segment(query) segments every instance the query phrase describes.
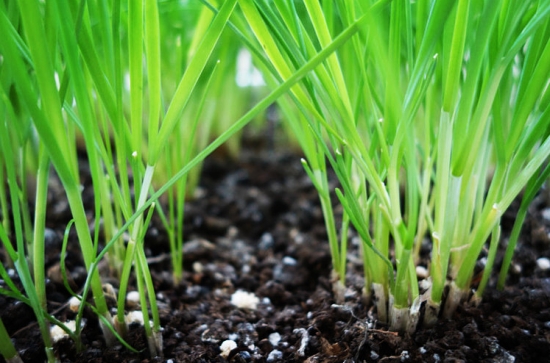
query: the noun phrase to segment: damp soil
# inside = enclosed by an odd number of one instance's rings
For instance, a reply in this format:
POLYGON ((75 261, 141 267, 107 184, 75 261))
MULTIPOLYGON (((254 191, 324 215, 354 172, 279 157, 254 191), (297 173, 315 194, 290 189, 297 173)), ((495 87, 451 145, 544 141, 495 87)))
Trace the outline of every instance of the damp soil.
MULTIPOLYGON (((218 154, 205 162, 197 198, 187 203, 185 216, 184 277, 179 285, 173 287, 167 234, 159 220, 154 219, 146 237, 145 246, 156 289, 164 342, 164 357, 150 358, 143 328, 136 323, 130 326, 127 342, 139 352, 132 352, 119 344, 107 348, 101 336, 97 318, 89 311, 85 312, 86 324, 82 333, 83 350, 77 351, 71 340, 65 339, 55 343, 55 351, 61 362, 502 362, 550 362, 550 271, 539 268, 536 259, 550 256, 550 221, 543 218, 550 213, 543 195, 539 196, 531 208, 517 249, 507 287, 502 292, 495 289, 495 276, 491 281, 479 306, 460 306, 452 320, 441 320, 433 329, 420 326, 412 336, 399 335, 377 320, 376 310, 361 299, 362 268, 356 243, 350 245, 345 302, 336 307, 330 279, 331 260, 316 192, 301 166, 299 154, 280 151, 248 148, 236 162, 218 154), (241 308, 232 304, 231 295, 240 290, 254 294, 258 299, 257 309, 241 308), (225 358, 220 355, 220 345, 229 338, 238 345, 225 358)), ((70 218, 68 206, 58 182, 51 178, 47 227, 48 310, 61 320, 73 318, 66 304, 70 296, 60 277, 59 259, 63 233, 70 218)), ((0 294, 0 314, 24 362, 40 362, 46 359, 32 309, 0 294)), ((75 234, 71 231, 66 262, 71 275, 71 285, 77 292, 82 286, 86 275, 75 234)), ((503 233, 505 241, 514 220, 514 208, 504 216, 503 233)), ((104 280, 117 288, 117 281, 104 269, 104 280)), ((91 188, 85 179, 84 198, 92 199, 91 188)), ((503 258, 500 250, 496 263, 498 269, 503 258)))

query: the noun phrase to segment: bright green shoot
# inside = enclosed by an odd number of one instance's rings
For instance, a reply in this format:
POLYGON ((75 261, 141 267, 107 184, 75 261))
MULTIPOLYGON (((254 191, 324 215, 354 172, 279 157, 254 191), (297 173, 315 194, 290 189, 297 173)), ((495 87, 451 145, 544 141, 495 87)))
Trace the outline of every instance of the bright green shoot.
MULTIPOLYGON (((4 159, 4 166, 6 171, 14 228, 13 234, 15 238, 14 242, 10 241, 7 231, 0 224, 0 240, 11 261, 12 261, 20 279, 27 297, 25 298, 37 317, 39 327, 45 346, 48 360, 54 360, 53 351, 48 322, 41 318, 46 311, 46 297, 44 255, 44 217, 46 208, 45 201, 45 193, 49 168, 47 155, 42 151, 40 167, 38 174, 35 219, 35 240, 33 240, 33 258, 28 259, 26 254, 25 235, 23 231, 23 215, 25 211, 20 205, 27 203, 27 199, 20 200, 21 189, 26 187, 21 185, 17 179, 17 169, 16 158, 13 152, 22 146, 17 144, 17 138, 9 138, 8 123, 15 122, 14 118, 7 116, 0 123, 0 150, 4 159)), ((0 96, 3 100, 0 107, 0 111, 5 111, 7 98, 3 89, 0 89, 0 96)), ((4 280, 11 281, 5 270, 2 264, 2 276, 4 280)), ((0 334, 8 335, 2 323, 0 334)), ((8 345, 6 352, 1 352, 8 354, 12 358, 16 356, 10 352, 8 345)), ((11 284, 11 291, 17 295, 19 291, 11 284)), ((7 214, 4 218, 11 218, 7 214)))
MULTIPOLYGON (((86 216, 80 194, 80 187, 76 173, 77 168, 74 147, 74 128, 66 128, 61 111, 61 102, 54 80, 55 72, 50 53, 47 48, 49 44, 38 4, 33 2, 19 3, 20 8, 26 9, 21 15, 25 33, 26 44, 29 48, 22 48, 24 57, 30 54, 36 72, 34 76, 27 72, 20 51, 21 41, 13 31, 5 13, 2 11, 0 22, 4 34, 12 34, 3 44, 2 51, 6 63, 11 66, 13 77, 12 81, 16 88, 17 94, 26 110, 24 114, 29 114, 39 135, 44 142, 44 146, 65 187, 70 205, 75 219, 85 262, 89 264, 94 255, 94 246, 89 234, 86 216), (39 97, 43 108, 37 108, 39 97)), ((94 278, 94 295, 99 312, 106 317, 110 317, 103 295, 98 274, 94 278)))
MULTIPOLYGON (((98 255, 92 266, 90 273, 96 270, 98 262, 103 258, 116 243, 117 239, 150 207, 164 193, 200 163, 211 153, 239 131, 246 125, 280 97, 286 93, 300 81, 310 72, 318 66, 331 54, 345 43, 357 30, 356 26, 352 26, 332 41, 329 45, 314 56, 287 79, 273 90, 272 92, 238 120, 206 147, 190 160, 188 164, 180 170, 165 184, 152 194, 150 198, 135 212, 113 237, 111 240, 98 255)), ((90 288, 91 276, 89 274, 83 293, 83 297, 87 294, 90 288)))
MULTIPOLYGON (((296 109, 292 108, 287 99, 281 99, 279 103, 284 113, 289 119, 290 128, 304 152, 307 159, 302 162, 314 185, 318 191, 325 220, 333 264, 333 275, 334 290, 339 301, 343 301, 347 243, 347 217, 345 217, 341 231, 341 242, 338 241, 338 234, 334 219, 329 190, 326 163, 322 148, 315 141, 315 134, 320 132, 319 127, 311 129, 312 122, 307 120, 319 116, 322 112, 317 104, 312 103, 309 94, 314 93, 311 85, 308 81, 304 87, 294 87, 291 96, 305 113, 297 114, 296 109)), ((284 2, 276 4, 270 4, 262 1, 255 4, 249 1, 241 1, 240 5, 244 15, 254 34, 265 50, 273 71, 272 79, 268 78, 269 83, 276 84, 280 79, 287 79, 293 70, 306 62, 304 51, 311 57, 317 52, 298 22, 295 4, 284 2), (283 41, 288 48, 288 60, 278 47, 276 41, 283 41), (260 12, 269 15, 265 18, 267 23, 263 22, 260 12), (272 28, 274 34, 269 33, 272 28)), ((324 48, 330 43, 330 39, 326 39, 324 48)), ((253 48, 254 53, 258 54, 258 48, 253 48)), ((327 73, 321 73, 326 80, 327 73)))
MULTIPOLYGON (((208 146, 210 121, 201 124, 202 111, 211 99, 224 93, 227 81, 220 75, 214 53, 229 54, 230 61, 223 67, 234 67, 234 46, 216 47, 236 4, 236 0, 225 0, 217 11, 202 10, 193 40, 184 42, 176 59, 180 65, 165 64, 160 52, 174 53, 172 45, 187 39, 184 34, 173 36, 162 20, 171 18, 174 4, 151 1, 131 2, 127 8, 119 0, 109 4, 103 1, 75 4, 56 2, 43 3, 22 0, 12 11, 1 10, 0 29, 10 38, 0 46, 3 67, 9 65, 9 72, 3 72, 4 102, 10 112, 11 101, 6 95, 12 86, 22 106, 22 112, 12 112, 14 120, 28 120, 23 125, 36 131, 42 144, 38 157, 38 182, 37 205, 43 205, 48 176, 47 167, 50 161, 66 190, 80 246, 89 274, 81 299, 85 300, 90 289, 94 298, 93 310, 97 313, 107 343, 112 345, 117 337, 124 338, 127 329, 125 321, 125 297, 134 273, 144 315, 154 323, 146 328, 151 356, 162 355, 162 338, 155 293, 144 250, 144 237, 155 207, 168 224, 170 235, 177 235, 172 244, 175 283, 182 278, 181 246, 183 242, 181 226, 175 227, 183 218, 183 202, 187 191, 185 178, 212 151, 233 136, 343 43, 341 39, 311 61, 244 116, 235 124, 220 123, 219 137, 208 146), (80 151, 86 154, 94 192, 94 235, 90 232, 81 194, 77 149, 77 139, 80 151), (108 253, 112 274, 119 278, 117 315, 114 322, 107 307, 96 263, 108 253), (165 178, 173 177, 165 185, 160 177, 160 193, 176 187, 177 212, 169 208, 168 219, 160 205, 152 207, 146 217, 143 213, 160 194, 153 189, 156 168, 163 167, 165 160, 172 166, 165 178), (187 148, 181 156, 173 153, 181 141, 173 136, 175 131, 188 137, 187 148), (23 24, 23 33, 17 33, 19 16, 23 24), (101 224, 106 242, 100 239, 101 224), (127 230, 127 245, 121 234, 127 230), (7 14, 16 14, 16 19, 10 19, 7 14)), ((51 347, 46 331, 47 323, 38 311, 40 304, 37 297, 33 306, 43 329, 46 346, 51 347)), ((44 215, 39 214, 35 222, 35 238, 42 239, 44 215)), ((9 254, 17 266, 25 249, 19 246, 9 254)), ((248 107, 248 101, 239 100, 229 119, 248 107)), ((2 208, 7 209, 9 192, 2 187, 2 208)), ((34 245, 33 252, 43 260, 43 246, 34 245)), ((34 264, 36 276, 43 276, 43 265, 34 264)), ((243 90, 244 98, 249 96, 249 90, 243 90)), ((210 120, 218 116, 207 115, 210 120)), ((29 288, 34 287, 29 279, 29 288)))
MULTIPOLYGON (((0 47, 2 58, 3 113, 9 114, 13 123, 35 128, 42 143, 38 179, 37 206, 43 205, 48 176, 48 159, 52 164, 65 188, 85 262, 91 277, 89 284, 107 343, 112 344, 115 340, 99 274, 92 266, 100 247, 99 220, 104 219, 105 237, 110 240, 121 226, 144 205, 151 191, 155 167, 193 92, 235 6, 235 0, 226 1, 196 40, 197 48, 186 67, 174 92, 164 96, 168 101, 165 115, 162 93, 161 56, 160 19, 159 4, 151 0, 131 2, 126 9, 119 0, 109 5, 103 1, 76 4, 57 2, 42 3, 23 0, 17 4, 11 3, 9 13, 2 4, 0 15, 0 29, 10 37, 0 47), (94 214, 95 234, 91 236, 81 194, 76 148, 78 138, 87 155, 94 193, 94 214), (10 110, 11 101, 7 96, 10 86, 14 88, 23 110, 10 110), (18 34, 16 23, 22 21, 23 34, 18 34), (128 91, 124 89, 126 73, 129 81, 128 91), (145 74, 142 61, 145 56, 145 74), (130 101, 126 108, 125 98, 130 101)), ((139 213, 130 227, 127 247, 119 234, 110 256, 114 274, 119 276, 117 327, 122 338, 126 330, 124 319, 124 302, 133 265, 141 294, 147 297, 148 304, 142 304, 144 309, 151 308, 153 327, 147 330, 152 356, 162 355, 161 329, 149 270, 144 260, 143 239, 148 221, 139 213)), ((40 213, 36 219, 34 232, 37 239, 42 240, 44 215, 40 213)), ((25 249, 18 242, 16 264, 22 264, 25 249)), ((43 244, 28 249, 43 261, 43 244)), ((7 208, 8 193, 2 185, 1 201, 3 210, 7 208)), ((36 277, 44 276, 43 264, 34 264, 36 277)), ((46 347, 51 347, 45 322, 43 328, 46 347)), ((43 286, 36 282, 40 299, 44 299, 43 286)), ((16 170, 2 166, 2 174, 7 168, 15 179, 16 170)), ((22 231, 17 230, 18 241, 23 242, 22 231)), ((42 305, 32 299, 35 310, 42 305)), ((38 321, 42 323, 41 315, 37 312, 38 321)))
MULTIPOLYGON (((49 170, 52 165, 65 188, 88 275, 81 299, 90 294, 108 345, 126 336, 125 299, 133 280, 139 292, 151 356, 162 356, 162 335, 153 282, 145 254, 145 235, 155 211, 163 219, 169 235, 174 285, 183 280, 183 219, 186 196, 192 196, 203 159, 277 101, 305 156, 304 167, 319 193, 331 253, 335 299, 344 300, 349 228, 351 224, 361 241, 365 280, 364 297, 375 302, 380 320, 388 322, 391 329, 412 332, 417 326, 422 302, 425 307, 425 325, 433 324, 440 315, 451 316, 459 303, 469 298, 475 264, 487 243, 488 253, 484 274, 473 299, 478 302, 487 286, 500 240, 500 217, 523 190, 523 201, 498 283, 502 286, 526 209, 549 174, 550 121, 550 3, 544 1, 511 2, 502 0, 479 2, 467 0, 293 1, 244 0, 206 1, 193 11, 176 2, 102 0, 83 2, 21 0, 0 5, 0 33, 6 35, 0 45, 0 125, 0 180, 10 180, 0 185, 0 239, 9 257, 0 271, 9 288, 0 293, 22 300, 34 309, 50 362, 54 360, 49 323, 59 324, 47 311, 44 278, 44 231, 49 170), (256 94, 234 84, 236 60, 242 45, 247 47, 272 92, 245 113, 256 94), (114 320, 107 308, 97 263, 107 255, 113 275, 118 278, 117 311, 114 320), (93 191, 93 235, 82 197, 78 150, 86 155, 93 191), (420 290, 416 271, 422 239, 430 238, 432 248, 427 291, 420 290), (28 213, 27 172, 36 178, 35 215, 28 213), (18 292, 3 267, 14 265, 25 292, 18 292), (337 227, 331 197, 335 193, 343 207, 342 225, 337 227), (327 166, 333 167, 341 187, 330 191, 327 166), (166 208, 157 201, 165 193, 169 200, 166 208), (187 36, 188 24, 196 25, 192 38, 187 36), (442 300, 447 285, 451 287, 446 301, 442 300), (6 218, 11 205, 13 219, 6 218)), ((0 352, 7 359, 17 356, 9 345, 0 352)), ((233 138, 227 149, 234 155, 238 150, 238 139, 233 138)), ((0 339, 8 336, 0 321, 0 339)), ((80 329, 70 335, 78 342, 80 329)))
POLYGON ((0 349, 0 353, 7 363, 21 363, 23 362, 17 351, 13 345, 7 332, 2 320, 0 320, 0 339, 3 343, 0 349))
MULTIPOLYGON (((548 78, 550 70, 549 21, 550 6, 547 2, 532 1, 519 3, 457 1, 336 2, 333 6, 322 7, 317 1, 304 1, 305 9, 296 9, 294 2, 281 2, 276 6, 264 1, 240 1, 241 7, 275 72, 275 79, 283 78, 307 59, 316 47, 322 47, 351 26, 359 26, 359 32, 343 46, 298 87, 293 88, 293 99, 302 117, 286 112, 289 121, 302 138, 300 142, 308 158, 308 173, 320 191, 321 201, 330 191, 320 184, 314 168, 318 164, 315 151, 322 150, 336 172, 342 187, 336 191, 347 214, 364 244, 366 295, 373 291, 380 319, 388 321, 392 329, 413 331, 417 326, 421 302, 426 301, 425 324, 433 324, 440 312, 444 288, 451 277, 451 291, 446 303, 445 316, 451 316, 458 303, 468 297, 474 265, 488 237, 492 235, 486 269, 479 292, 485 288, 498 243, 500 217, 523 188, 529 185, 528 202, 541 184, 538 174, 550 154, 547 110, 548 78), (431 240, 430 289, 420 295, 415 266, 422 240, 427 235, 431 240)), ((346 258, 331 244, 334 270, 340 269, 346 258)), ((330 217, 326 229, 331 233, 330 217)))

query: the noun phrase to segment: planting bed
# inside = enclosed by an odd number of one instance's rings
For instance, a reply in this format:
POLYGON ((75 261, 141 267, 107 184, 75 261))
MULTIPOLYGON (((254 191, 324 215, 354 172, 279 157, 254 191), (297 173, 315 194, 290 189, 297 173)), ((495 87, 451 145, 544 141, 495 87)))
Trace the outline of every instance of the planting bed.
MULTIPOLYGON (((127 341, 141 353, 133 353, 118 345, 108 349, 102 339, 96 318, 88 310, 83 335, 84 350, 78 353, 68 339, 56 344, 56 352, 62 362, 277 362, 550 362, 550 271, 538 267, 537 258, 550 257, 549 222, 542 217, 546 204, 542 195, 536 199, 524 228, 507 287, 504 291, 496 291, 493 278, 480 305, 460 307, 452 321, 441 321, 432 329, 420 327, 413 336, 400 336, 387 330, 386 326, 376 321, 376 310, 361 301, 362 267, 357 244, 350 247, 345 306, 335 307, 329 277, 331 260, 317 193, 300 165, 300 155, 268 151, 249 150, 235 163, 220 157, 209 159, 204 168, 199 197, 186 205, 184 258, 185 274, 183 284, 172 288, 168 240, 159 221, 155 220, 146 237, 146 247, 158 297, 164 341, 164 359, 150 359, 142 327, 133 324, 127 341), (231 296, 237 289, 253 293, 260 299, 256 310, 238 308, 231 304, 231 296), (225 359, 220 356, 220 344, 232 338, 238 345, 225 359)), ((73 318, 65 303, 70 297, 60 280, 59 259, 63 233, 70 216, 61 186, 51 181, 47 240, 48 294, 49 307, 61 320, 73 318)), ((1 316, 25 363, 45 361, 41 338, 30 308, 0 295, 1 316)), ((66 265, 71 272, 73 289, 81 288, 85 275, 76 236, 72 233, 66 265)), ((503 223, 504 239, 511 228, 515 214, 507 213, 503 223)), ((424 250, 422 265, 427 266, 429 250, 424 250)), ((92 190, 87 186, 82 193, 90 200, 92 190)), ((495 264, 498 269, 503 255, 501 250, 495 264)), ((116 279, 103 279, 116 287, 116 279)))

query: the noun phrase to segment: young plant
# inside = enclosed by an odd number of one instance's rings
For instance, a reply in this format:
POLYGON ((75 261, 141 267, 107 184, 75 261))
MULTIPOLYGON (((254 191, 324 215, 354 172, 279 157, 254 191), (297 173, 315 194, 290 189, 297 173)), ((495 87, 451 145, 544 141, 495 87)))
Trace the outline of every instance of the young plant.
MULTIPOLYGON (((343 187, 335 192, 364 244, 366 293, 373 289, 380 319, 389 321, 391 329, 413 331, 418 323, 420 303, 426 301, 425 324, 432 324, 440 314, 444 287, 450 282, 451 287, 444 315, 450 317, 459 302, 468 297, 475 263, 488 237, 493 233, 486 273, 490 272, 498 241, 500 217, 547 160, 550 153, 547 112, 549 61, 548 3, 543 1, 516 3, 505 2, 437 1, 350 2, 320 3, 316 1, 304 1, 307 16, 298 12, 290 1, 276 6, 265 1, 252 2, 243 0, 240 4, 278 77, 284 78, 316 49, 326 46, 335 37, 353 26, 359 28, 356 35, 325 62, 299 87, 293 88, 293 98, 315 138, 316 147, 324 151, 343 187), (421 296, 415 270, 416 253, 426 233, 431 239, 430 288, 421 296)), ((299 130, 298 117, 288 119, 299 130)))
MULTIPOLYGON (((9 19, 3 7, 0 16, 0 25, 3 34, 9 34, 2 46, 2 52, 5 64, 9 64, 12 74, 12 81, 25 113, 29 115, 65 188, 70 206, 76 221, 77 230, 87 267, 95 254, 94 245, 89 233, 86 215, 82 202, 78 177, 74 146, 74 126, 66 129, 61 110, 62 101, 56 88, 54 76, 55 72, 51 53, 47 50, 52 40, 45 35, 52 35, 51 31, 45 31, 44 22, 38 3, 28 1, 17 4, 16 8, 25 9, 20 15, 24 31, 23 37, 19 36, 9 19), (28 72, 25 61, 30 63, 36 71, 32 73, 28 72)), ((110 320, 110 315, 107 308, 101 287, 99 275, 95 272, 93 285, 94 295, 99 313, 110 320)), ((47 13, 53 17, 54 11, 50 4, 47 13)), ((97 167, 92 159, 93 170, 97 173, 97 167)), ((103 330, 109 336, 108 329, 103 330)), ((92 122, 90 117, 87 122, 92 122)))
POLYGON ((150 198, 136 211, 113 237, 101 252, 97 256, 91 267, 82 296, 86 296, 90 290, 92 273, 97 269, 98 262, 103 258, 114 245, 123 232, 133 224, 144 213, 146 209, 152 206, 155 201, 178 181, 204 160, 205 157, 211 153, 239 131, 254 118, 294 86, 307 74, 316 67, 329 56, 352 36, 356 30, 355 27, 350 27, 346 32, 337 37, 325 48, 314 56, 287 79, 274 89, 271 93, 233 124, 224 132, 200 152, 192 159, 165 184, 152 194, 150 198))
MULTIPOLYGON (((159 160, 153 182, 156 187, 161 186, 172 176, 208 145, 211 139, 219 135, 250 106, 252 100, 247 89, 236 87, 237 52, 240 46, 238 39, 229 31, 225 29, 214 51, 217 58, 211 59, 206 63, 204 72, 197 81, 196 90, 190 97, 178 123, 164 146, 163 155, 159 160)), ((187 175, 181 178, 168 192, 166 196, 167 211, 165 216, 161 216, 168 232, 173 270, 173 284, 180 284, 183 274, 183 262, 182 247, 184 239, 183 223, 186 200, 194 197, 201 169, 201 164, 187 175)), ((179 49, 180 59, 175 62, 189 64, 197 53, 200 42, 215 15, 209 8, 201 6, 192 40, 189 44, 182 44, 181 35, 176 39, 179 49)), ((231 157, 237 157, 240 139, 237 135, 224 144, 231 157)), ((163 80, 175 77, 168 72, 163 72, 163 80)), ((170 29, 165 29, 166 34, 171 34, 170 29)), ((170 25, 164 24, 164 28, 170 28, 170 25)))
MULTIPOLYGON (((3 66, 8 67, 12 75, 6 82, 6 87, 13 87, 23 109, 21 115, 29 117, 54 167, 65 188, 86 266, 92 276, 89 282, 95 301, 95 308, 108 345, 115 342, 111 325, 112 319, 105 300, 100 277, 93 266, 99 247, 99 222, 102 216, 106 218, 116 215, 119 222, 130 218, 145 202, 150 191, 155 165, 193 90, 235 5, 235 1, 227 1, 204 34, 197 50, 180 81, 161 124, 159 20, 157 3, 153 1, 130 2, 127 19, 123 14, 120 1, 113 3, 113 16, 109 18, 105 1, 71 9, 71 4, 56 2, 45 4, 33 1, 22 1, 6 9, 3 4, 0 14, 0 28, 9 38, 1 47, 3 66), (76 138, 82 138, 87 157, 94 190, 95 218, 95 234, 91 236, 81 194, 76 151, 76 138), (124 116, 123 91, 122 33, 123 19, 127 24, 130 87, 129 91, 130 107, 129 120, 124 116), (144 53, 147 60, 148 101, 148 149, 144 148, 143 91, 144 80, 141 60, 144 53), (16 24, 21 17, 23 33, 18 33, 16 24), (131 194, 131 176, 136 197, 135 204, 131 194), (92 23, 99 29, 96 39, 92 23), (112 134, 116 149, 110 148, 112 134), (56 77, 62 80, 58 86, 55 81, 56 77), (111 210, 112 200, 117 207, 111 210)), ((141 294, 148 298, 153 320, 153 329, 147 329, 151 356, 162 355, 162 338, 154 291, 143 248, 143 238, 146 225, 143 217, 140 213, 133 220, 128 245, 119 249, 117 256, 122 259, 116 325, 123 337, 126 330, 124 319, 124 301, 133 265, 141 294)), ((42 329, 47 351, 51 346, 48 338, 46 322, 33 304, 42 329)), ((18 230, 18 261, 24 260, 25 249, 19 242, 23 240, 18 230)), ((115 226, 111 224, 107 229, 107 236, 114 235, 115 226)), ((3 102, 10 108, 12 101, 4 95, 3 102)), ((37 249, 38 258, 44 259, 44 250, 37 249)), ((148 304, 141 304, 146 316, 148 304)))
POLYGON ((2 321, 0 319, 0 339, 3 343, 0 349, 0 353, 7 363, 21 363, 23 362, 17 351, 13 345, 7 332, 2 321))
MULTIPOLYGON (((151 355, 162 355, 162 338, 155 293, 144 251, 144 235, 155 207, 151 205, 179 180, 200 164, 206 156, 238 132, 346 41, 357 29, 351 29, 306 62, 266 97, 195 156, 186 156, 188 162, 155 192, 152 186, 154 172, 171 137, 199 81, 236 4, 236 0, 227 0, 219 7, 204 33, 199 32, 196 51, 190 59, 164 114, 161 93, 159 21, 158 3, 149 0, 130 4, 126 15, 120 2, 114 2, 110 11, 105 2, 81 3, 79 8, 67 3, 51 2, 45 4, 30 0, 22 0, 8 8, 0 7, 0 29, 8 38, 0 46, 3 71, 9 67, 10 72, 2 91, 13 88, 22 112, 9 114, 14 121, 28 117, 30 130, 35 130, 43 147, 39 155, 40 167, 51 162, 65 189, 88 275, 81 297, 80 318, 84 306, 90 306, 97 315, 107 343, 111 344, 125 334, 124 302, 133 266, 141 301, 151 355), (112 261, 122 260, 113 268, 119 275, 118 308, 114 324, 107 306, 97 266, 104 256, 114 252, 112 261), (77 139, 88 160, 94 196, 94 234, 90 233, 87 216, 81 194, 77 152, 77 139), (100 218, 111 218, 117 223, 103 223, 108 239, 100 251, 100 218), (128 69, 129 87, 126 93, 124 86, 124 69, 128 69), (128 230, 128 245, 121 245, 122 236, 128 230), (145 54, 146 87, 141 62, 145 54), (86 303, 90 290, 94 300, 93 306, 86 303), (147 326, 149 312, 153 321, 152 327, 147 326), (127 67, 122 60, 127 53, 129 60, 127 67), (130 99, 130 108, 125 107, 124 99, 130 99), (16 24, 22 19, 22 34, 16 24), (151 207, 147 218, 142 214, 151 207), (128 34, 128 43, 124 38, 121 34, 128 34)), ((24 283, 25 289, 32 292, 34 288, 25 257, 20 219, 16 219, 17 250, 12 247, 6 233, 2 233, 2 240, 24 283)), ((43 334, 49 360, 53 360, 49 335, 46 328, 48 320, 62 326, 41 307, 36 291, 29 300, 17 292, 2 291, 32 305, 43 334)), ((39 186, 47 185, 47 167, 38 176, 39 186)), ((14 105, 4 91, 1 104, 8 109, 14 105)), ((10 182, 11 206, 15 205, 16 183, 10 182)), ((37 247, 35 257, 44 260, 43 248, 37 247)), ((80 328, 74 333, 64 327, 78 343, 80 328)), ((14 167, 9 167, 10 181, 15 178, 14 167)), ((45 193, 41 187, 38 202, 44 199, 45 193)), ((44 218, 40 214, 35 228, 44 218)), ((2 265, 2 277, 7 276, 2 265)), ((10 280, 5 281, 15 291, 10 280)))
MULTIPOLYGON (((45 193, 49 168, 48 158, 42 149, 41 160, 37 178, 37 190, 35 214, 35 234, 30 247, 34 252, 27 255, 27 247, 25 243, 25 234, 23 230, 23 219, 24 209, 20 206, 28 201, 24 198, 20 199, 21 189, 27 187, 20 184, 17 178, 18 172, 16 158, 12 151, 20 149, 17 138, 9 139, 8 123, 15 121, 12 117, 14 112, 6 112, 7 103, 3 102, 0 105, 0 112, 7 116, 0 123, 0 150, 3 156, 3 163, 6 171, 14 229, 13 234, 5 230, 4 226, 0 224, 0 239, 6 253, 16 270, 27 297, 20 293, 11 280, 2 264, 1 273, 3 280, 7 282, 11 292, 6 292, 28 302, 39 322, 39 327, 44 343, 48 360, 53 361, 53 351, 49 328, 49 322, 41 317, 47 312, 46 303, 45 270, 44 261, 44 241, 43 234, 45 226, 43 217, 45 213, 45 193), (15 242, 10 241, 9 233, 15 236, 15 242)), ((9 346, 10 342, 2 354, 12 359, 17 356, 13 354, 13 347, 9 346)), ((7 97, 3 89, 0 89, 0 97, 5 101, 7 97)), ((0 331, 5 337, 7 333, 2 323, 0 331)), ((10 219, 10 214, 2 216, 6 219, 10 219)))

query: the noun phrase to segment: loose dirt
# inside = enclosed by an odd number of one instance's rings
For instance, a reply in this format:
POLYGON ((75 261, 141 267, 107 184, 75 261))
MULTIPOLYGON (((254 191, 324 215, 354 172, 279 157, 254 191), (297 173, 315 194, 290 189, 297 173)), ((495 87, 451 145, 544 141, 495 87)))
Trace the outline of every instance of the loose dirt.
MULTIPOLYGON (((78 352, 68 339, 56 343, 55 350, 61 362, 429 362, 550 362, 550 271, 542 269, 535 263, 539 257, 550 257, 549 221, 543 218, 547 205, 542 194, 534 203, 524 228, 507 287, 504 291, 497 291, 493 277, 479 306, 461 306, 451 321, 441 320, 433 329, 420 327, 413 336, 398 335, 376 320, 376 310, 361 300, 362 272, 357 245, 350 246, 346 298, 344 305, 335 306, 329 277, 331 261, 317 194, 302 168, 298 154, 269 151, 248 151, 236 162, 218 156, 208 160, 204 167, 199 197, 187 203, 185 216, 184 281, 173 288, 168 240, 159 220, 155 219, 146 237, 145 245, 157 293, 164 339, 164 358, 150 358, 142 326, 132 324, 127 342, 140 352, 134 353, 118 345, 107 349, 101 336, 96 317, 88 310, 85 315, 86 325, 82 334, 83 350, 78 352), (256 310, 232 306, 231 295, 238 290, 254 293, 259 298, 256 310), (227 339, 235 340, 237 347, 224 358, 220 354, 220 345, 227 339)), ((59 255, 64 231, 70 215, 61 187, 52 181, 47 235, 48 307, 61 320, 74 317, 65 304, 70 296, 59 277, 59 255)), ((1 316, 24 362, 38 362, 46 360, 41 339, 30 307, 0 295, 1 316)), ((85 271, 75 235, 71 232, 67 261, 75 291, 83 286, 85 271)), ((505 215, 503 226, 505 240, 514 219, 513 211, 505 215)), ((117 288, 117 281, 104 273, 105 281, 117 288)), ((88 185, 83 191, 85 198, 92 198, 91 189, 88 185)), ((502 250, 497 258, 495 272, 500 266, 502 256, 502 250)))

